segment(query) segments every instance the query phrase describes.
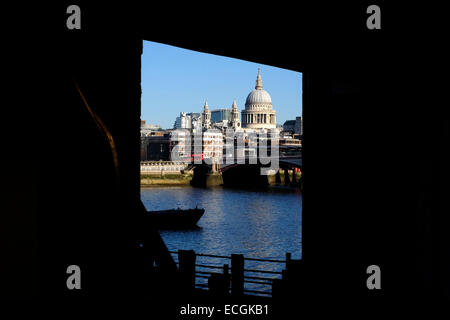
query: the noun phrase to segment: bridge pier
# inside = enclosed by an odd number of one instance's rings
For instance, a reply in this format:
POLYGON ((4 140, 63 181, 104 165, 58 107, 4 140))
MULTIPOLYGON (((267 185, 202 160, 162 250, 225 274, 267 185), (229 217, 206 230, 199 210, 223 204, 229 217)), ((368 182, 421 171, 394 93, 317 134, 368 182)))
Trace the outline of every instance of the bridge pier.
POLYGON ((284 181, 285 185, 289 185, 290 183, 289 171, 286 167, 286 169, 284 169, 284 181))
MULTIPOLYGON (((190 183, 192 186, 199 187, 209 187, 218 186, 223 184, 223 180, 221 172, 219 171, 214 172, 212 168, 210 169, 208 165, 205 164, 201 164, 194 167, 194 174, 192 179, 190 183)), ((215 168, 217 169, 217 165, 215 168)))
POLYGON ((275 183, 277 184, 281 184, 281 180, 280 169, 278 169, 275 176, 275 183))
POLYGON ((296 176, 300 171, 302 163, 301 164, 301 159, 290 159, 280 159, 279 168, 280 169, 272 171, 268 176, 261 176, 260 172, 261 164, 256 164, 252 165, 248 164, 234 164, 222 166, 221 173, 222 171, 223 177, 224 185, 228 186, 247 187, 265 187, 269 185, 279 185, 283 184, 286 186, 292 187, 300 185, 301 177, 296 176))
POLYGON ((296 184, 297 182, 296 177, 296 173, 294 168, 292 171, 292 184, 296 184))

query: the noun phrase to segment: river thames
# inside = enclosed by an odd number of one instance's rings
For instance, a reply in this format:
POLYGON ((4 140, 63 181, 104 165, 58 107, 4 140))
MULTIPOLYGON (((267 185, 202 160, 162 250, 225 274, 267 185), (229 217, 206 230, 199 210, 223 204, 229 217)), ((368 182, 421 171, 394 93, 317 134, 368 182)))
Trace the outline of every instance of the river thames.
MULTIPOLYGON (((159 187, 141 188, 141 198, 147 210, 160 210, 176 208, 186 209, 195 207, 204 208, 205 213, 198 223, 198 228, 187 230, 161 230, 160 233, 170 251, 175 251, 179 249, 193 250, 197 253, 229 256, 233 254, 242 254, 247 257, 285 260, 286 252, 290 252, 293 259, 300 259, 302 254, 301 245, 302 234, 301 230, 302 218, 302 196, 300 192, 260 191, 251 191, 230 189, 218 187, 204 189, 186 186, 159 187)), ((245 261, 245 267, 276 271, 280 271, 284 268, 284 264, 250 261, 245 261)), ((197 262, 215 265, 222 265, 230 262, 198 256, 197 262)))

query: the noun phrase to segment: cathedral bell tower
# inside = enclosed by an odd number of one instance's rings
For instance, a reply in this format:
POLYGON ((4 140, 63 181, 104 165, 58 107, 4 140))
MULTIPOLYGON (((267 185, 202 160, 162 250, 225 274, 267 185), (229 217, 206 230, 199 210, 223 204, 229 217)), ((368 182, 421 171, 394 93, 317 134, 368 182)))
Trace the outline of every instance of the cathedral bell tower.
POLYGON ((234 99, 231 112, 231 126, 234 130, 242 128, 241 127, 240 114, 238 109, 237 107, 236 100, 234 99))
POLYGON ((209 129, 211 126, 211 113, 209 109, 207 99, 205 102, 204 109, 202 113, 202 120, 203 128, 205 129, 209 129))

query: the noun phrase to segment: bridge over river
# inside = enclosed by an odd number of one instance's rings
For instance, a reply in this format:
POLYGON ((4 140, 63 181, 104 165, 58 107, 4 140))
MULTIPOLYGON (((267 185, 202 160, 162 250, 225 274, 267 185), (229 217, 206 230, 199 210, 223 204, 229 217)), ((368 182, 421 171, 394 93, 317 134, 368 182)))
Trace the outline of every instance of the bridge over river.
POLYGON ((252 159, 246 158, 236 159, 229 165, 224 160, 222 164, 217 163, 209 164, 204 163, 199 164, 191 163, 168 161, 153 161, 141 162, 141 175, 150 176, 178 175, 183 176, 184 173, 193 171, 194 175, 190 181, 191 185, 204 186, 210 186, 219 185, 243 187, 263 187, 269 184, 277 184, 296 185, 301 176, 302 168, 302 158, 298 155, 293 156, 281 156, 278 160, 278 164, 272 163, 274 170, 267 175, 261 174, 261 169, 265 167, 270 169, 271 164, 268 158, 258 162, 256 158, 252 159), (261 163, 268 163, 267 165, 261 163))
MULTIPOLYGON (((283 169, 284 169, 293 170, 291 169, 298 168, 301 172, 302 168, 302 157, 300 156, 286 156, 284 157, 280 157, 278 163, 279 167, 283 169)), ((228 164, 224 162, 224 163, 220 165, 220 171, 223 172, 235 167, 240 166, 252 165, 252 164, 249 163, 248 159, 242 159, 241 163, 237 163, 237 161, 233 162, 235 163, 228 164)), ((265 166, 260 164, 256 163, 254 165, 259 165, 260 167, 265 166)))

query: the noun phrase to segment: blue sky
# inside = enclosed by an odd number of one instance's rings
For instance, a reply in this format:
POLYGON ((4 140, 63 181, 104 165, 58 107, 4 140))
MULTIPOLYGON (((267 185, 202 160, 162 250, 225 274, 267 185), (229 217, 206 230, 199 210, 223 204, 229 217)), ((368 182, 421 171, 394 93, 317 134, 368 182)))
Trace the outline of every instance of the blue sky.
POLYGON ((172 128, 175 120, 180 112, 201 112, 206 98, 211 111, 218 108, 231 108, 234 98, 240 111, 244 109, 247 95, 254 89, 258 68, 260 68, 263 82, 263 88, 271 95, 273 106, 277 113, 277 123, 282 124, 287 120, 294 119, 302 113, 302 73, 237 59, 192 51, 148 41, 144 41, 142 58, 141 77, 142 94, 141 101, 141 119, 152 124, 157 124, 164 128, 172 128))

